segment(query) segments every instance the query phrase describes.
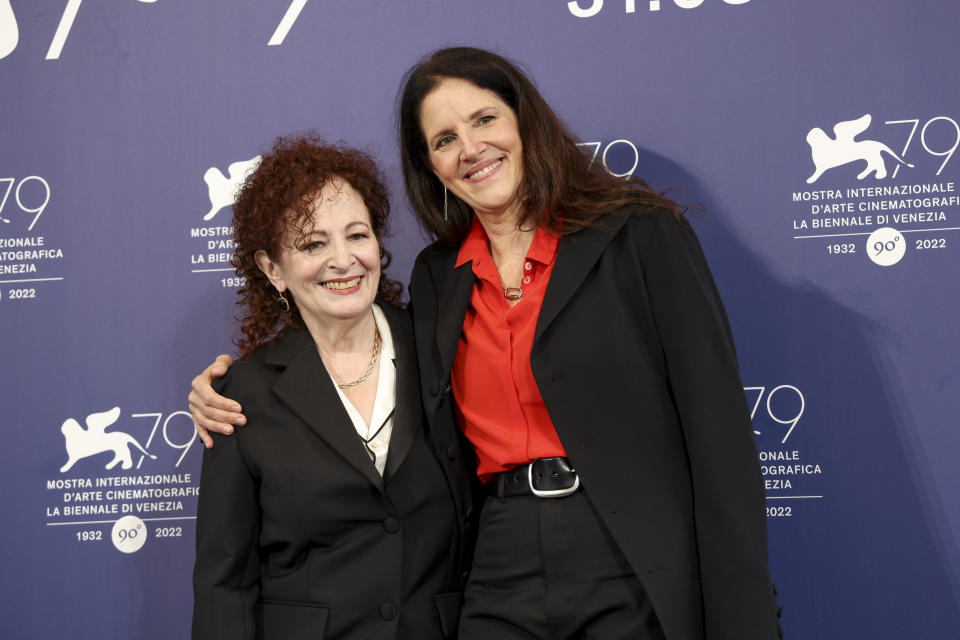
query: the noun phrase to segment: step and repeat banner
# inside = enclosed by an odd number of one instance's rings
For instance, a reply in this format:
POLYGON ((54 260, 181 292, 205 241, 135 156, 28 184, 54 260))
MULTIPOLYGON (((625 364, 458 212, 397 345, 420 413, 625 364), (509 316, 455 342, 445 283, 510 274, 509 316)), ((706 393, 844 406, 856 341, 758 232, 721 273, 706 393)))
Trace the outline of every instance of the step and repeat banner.
POLYGON ((393 193, 392 276, 404 281, 424 240, 403 196, 393 123, 395 95, 403 72, 429 50, 458 43, 491 48, 522 62, 590 156, 616 175, 639 176, 704 211, 690 215, 710 260, 733 325, 767 493, 771 562, 788 638, 948 639, 960 629, 960 336, 960 86, 957 81, 959 7, 951 1, 589 0, 460 1, 288 0, 0 0, 0 469, 4 574, 0 594, 0 638, 91 638, 164 640, 189 637, 194 533, 202 446, 195 437, 185 401, 190 378, 231 345, 237 279, 231 269, 233 191, 276 136, 310 130, 373 152, 387 175, 393 193))

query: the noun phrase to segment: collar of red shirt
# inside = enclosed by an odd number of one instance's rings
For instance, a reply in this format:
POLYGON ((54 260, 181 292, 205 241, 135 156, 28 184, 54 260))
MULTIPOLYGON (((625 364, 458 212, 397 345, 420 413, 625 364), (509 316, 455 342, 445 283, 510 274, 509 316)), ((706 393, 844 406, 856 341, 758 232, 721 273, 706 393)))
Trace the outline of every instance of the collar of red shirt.
MULTIPOLYGON (((490 253, 488 236, 478 218, 474 216, 471 228, 461 246, 459 250, 455 267, 457 268, 472 260, 474 273, 478 276, 492 276, 497 270, 490 253)), ((534 233, 534 237, 525 259, 535 261, 545 266, 552 264, 556 256, 558 241, 558 236, 538 226, 534 233)))

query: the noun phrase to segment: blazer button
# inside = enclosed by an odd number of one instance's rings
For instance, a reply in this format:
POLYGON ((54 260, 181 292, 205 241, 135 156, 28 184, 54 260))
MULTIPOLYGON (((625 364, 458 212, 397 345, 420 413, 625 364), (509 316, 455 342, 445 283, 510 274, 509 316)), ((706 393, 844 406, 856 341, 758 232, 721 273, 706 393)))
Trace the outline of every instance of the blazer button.
POLYGON ((387 621, 393 620, 397 615, 397 610, 395 606, 391 603, 386 603, 381 606, 379 612, 380 617, 384 620, 387 621))
POLYGON ((396 534, 400 529, 400 523, 396 518, 392 517, 388 517, 383 520, 383 526, 386 532, 390 534, 396 534))
POLYGON ((433 396, 437 396, 439 392, 440 388, 439 384, 435 383, 431 385, 430 389, 433 396))
POLYGON ((447 449, 447 455, 450 460, 456 459, 457 455, 457 448, 456 444, 450 444, 447 449))

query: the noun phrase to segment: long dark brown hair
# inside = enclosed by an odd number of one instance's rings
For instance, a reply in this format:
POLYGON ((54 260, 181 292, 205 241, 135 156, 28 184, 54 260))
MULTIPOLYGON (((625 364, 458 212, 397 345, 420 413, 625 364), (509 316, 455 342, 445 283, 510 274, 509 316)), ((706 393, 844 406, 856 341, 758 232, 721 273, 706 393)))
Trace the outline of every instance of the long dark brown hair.
POLYGON ((259 166, 241 187, 234 205, 235 252, 231 260, 237 274, 246 283, 238 290, 240 312, 237 318, 239 329, 234 341, 241 357, 247 356, 261 344, 281 335, 288 326, 305 326, 296 301, 288 290, 289 312, 282 311, 277 303, 278 293, 257 265, 255 257, 258 250, 263 250, 275 261, 279 256, 285 234, 291 229, 298 237, 309 233, 315 197, 333 178, 345 181, 360 195, 370 215, 373 232, 380 246, 381 266, 378 296, 389 302, 399 305, 403 285, 386 277, 385 272, 392 259, 383 244, 390 208, 387 189, 374 159, 364 152, 339 144, 331 145, 312 132, 302 135, 277 139, 270 152, 264 155, 259 166))
POLYGON ((441 243, 453 246, 460 244, 470 229, 473 213, 469 206, 448 192, 448 220, 444 220, 444 187, 433 172, 419 116, 423 100, 444 78, 462 79, 497 94, 515 113, 523 148, 523 179, 519 191, 524 207, 524 217, 519 224, 527 229, 542 226, 561 234, 568 234, 592 225, 602 216, 628 204, 669 209, 679 218, 683 218, 684 208, 654 190, 640 178, 625 179, 612 176, 597 163, 592 168, 588 157, 580 149, 575 138, 542 97, 533 83, 516 65, 498 54, 472 47, 452 47, 438 50, 429 54, 408 71, 404 77, 398 101, 397 120, 402 169, 408 197, 421 225, 441 243))

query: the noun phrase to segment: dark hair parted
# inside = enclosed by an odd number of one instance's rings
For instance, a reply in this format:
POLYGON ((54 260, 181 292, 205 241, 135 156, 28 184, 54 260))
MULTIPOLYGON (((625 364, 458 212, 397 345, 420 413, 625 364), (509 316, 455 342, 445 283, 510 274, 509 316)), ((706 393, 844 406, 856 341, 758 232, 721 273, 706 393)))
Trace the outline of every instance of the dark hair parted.
POLYGON ((576 139, 548 105, 532 82, 514 63, 495 53, 471 47, 442 48, 429 54, 406 73, 399 96, 397 114, 401 162, 408 197, 422 226, 441 243, 454 246, 461 243, 471 227, 473 212, 465 203, 448 192, 448 220, 444 220, 444 187, 433 172, 425 137, 421 127, 420 112, 423 101, 444 79, 461 79, 497 94, 515 113, 523 148, 523 176, 520 192, 525 217, 518 224, 527 228, 543 226, 560 234, 568 234, 592 225, 602 216, 628 204, 666 208, 682 219, 684 210, 673 201, 656 192, 640 178, 625 179, 612 176, 598 162, 592 168, 588 157, 578 148, 576 139))
POLYGON ((245 279, 237 303, 241 310, 237 318, 239 329, 234 341, 244 358, 260 345, 282 334, 288 326, 305 326, 296 302, 288 290, 289 312, 282 311, 277 303, 278 293, 256 263, 256 253, 263 249, 274 261, 280 255, 286 234, 291 231, 298 237, 310 233, 315 198, 328 182, 339 179, 349 183, 361 197, 370 215, 373 232, 380 246, 381 268, 378 296, 389 302, 399 305, 403 285, 386 277, 385 272, 392 259, 383 244, 390 208, 387 190, 375 161, 367 153, 338 144, 328 144, 314 132, 301 135, 276 139, 270 152, 264 155, 257 169, 240 188, 234 206, 235 251, 231 261, 238 277, 245 279))

